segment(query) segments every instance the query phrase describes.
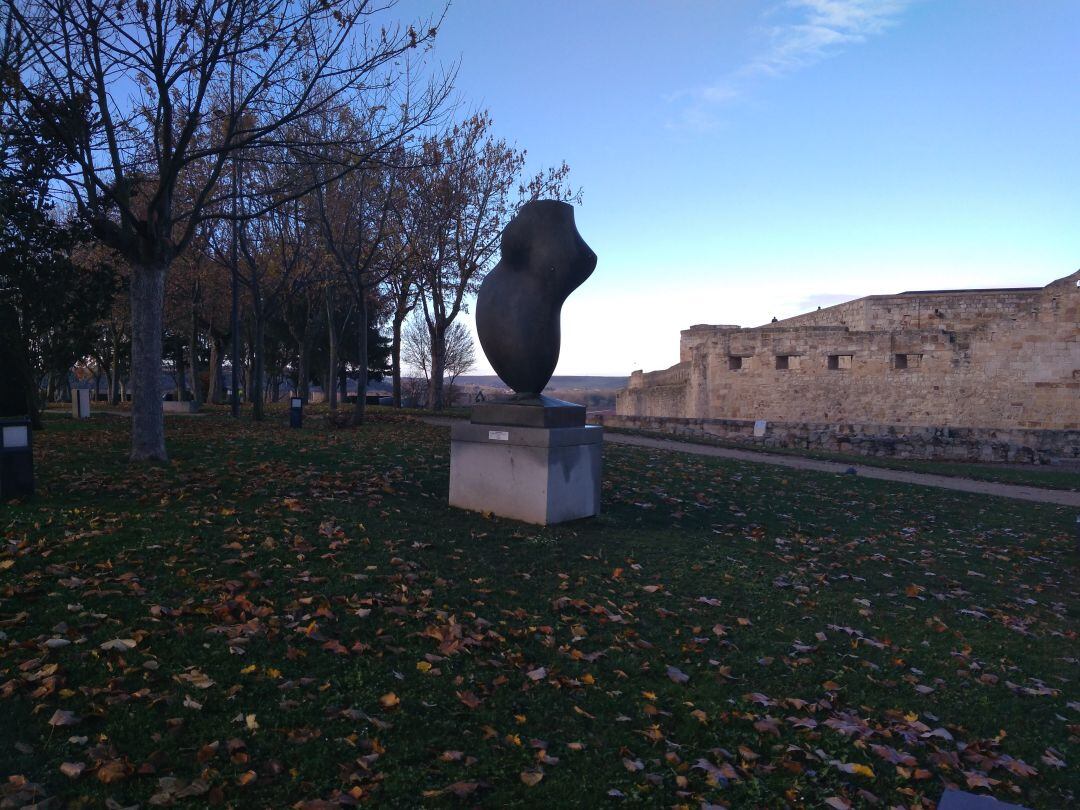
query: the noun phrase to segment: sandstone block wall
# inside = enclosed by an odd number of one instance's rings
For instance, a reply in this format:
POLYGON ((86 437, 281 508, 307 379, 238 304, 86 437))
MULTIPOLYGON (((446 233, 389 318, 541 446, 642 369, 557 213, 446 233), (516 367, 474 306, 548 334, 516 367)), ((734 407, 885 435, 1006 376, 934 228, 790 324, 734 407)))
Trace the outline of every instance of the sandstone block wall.
POLYGON ((763 448, 795 448, 883 457, 977 462, 1052 463, 1080 461, 1080 431, 973 428, 953 428, 895 425, 802 423, 792 422, 767 423, 764 435, 754 436, 755 421, 732 419, 696 419, 605 415, 593 415, 592 420, 607 427, 667 433, 677 436, 720 439, 763 448))
POLYGON ((930 427, 1065 430, 1080 430, 1080 275, 1079 271, 1039 289, 920 292, 868 297, 756 328, 698 325, 682 333, 679 364, 661 372, 633 372, 627 389, 617 396, 617 415, 693 419, 765 419, 773 422, 930 427))

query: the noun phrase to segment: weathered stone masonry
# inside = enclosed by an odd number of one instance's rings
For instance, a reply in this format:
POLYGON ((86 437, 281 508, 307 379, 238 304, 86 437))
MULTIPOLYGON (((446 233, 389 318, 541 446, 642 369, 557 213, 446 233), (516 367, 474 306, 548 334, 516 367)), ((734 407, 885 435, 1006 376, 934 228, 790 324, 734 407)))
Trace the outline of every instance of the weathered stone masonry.
MULTIPOLYGON (((616 419, 666 418, 697 421, 764 419, 792 433, 791 443, 802 443, 795 425, 814 425, 817 434, 830 425, 847 434, 906 436, 926 428, 972 429, 993 439, 994 431, 1080 431, 1080 276, 1078 272, 1041 288, 905 292, 897 295, 871 296, 755 328, 699 325, 681 332, 680 363, 664 371, 632 374, 628 388, 617 396, 616 419)), ((1050 438, 1052 449, 1034 456, 1076 455, 1066 435, 1050 438)), ((901 452, 906 455, 945 455, 917 445, 901 452)), ((966 457, 987 457, 987 453, 965 452, 966 457)))

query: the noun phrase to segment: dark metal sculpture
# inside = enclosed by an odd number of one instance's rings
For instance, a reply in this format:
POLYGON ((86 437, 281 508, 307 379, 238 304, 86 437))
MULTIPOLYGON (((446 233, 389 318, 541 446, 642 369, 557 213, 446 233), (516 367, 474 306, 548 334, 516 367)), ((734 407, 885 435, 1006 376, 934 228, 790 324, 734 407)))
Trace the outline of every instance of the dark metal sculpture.
POLYGON ((565 299, 591 275, 598 259, 576 230, 573 206, 552 199, 528 202, 504 229, 501 239, 501 259, 479 288, 476 305, 476 329, 484 352, 498 376, 516 392, 515 400, 522 404, 567 404, 539 397, 557 366, 560 350, 560 312, 565 299))

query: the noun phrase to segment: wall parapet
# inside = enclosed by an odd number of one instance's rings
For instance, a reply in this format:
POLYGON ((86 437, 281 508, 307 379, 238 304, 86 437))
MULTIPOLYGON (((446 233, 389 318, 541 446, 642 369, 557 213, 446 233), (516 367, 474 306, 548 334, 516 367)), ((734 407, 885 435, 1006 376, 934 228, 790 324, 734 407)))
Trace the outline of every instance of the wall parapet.
POLYGON ((763 436, 754 436, 755 420, 650 416, 630 416, 606 413, 594 415, 595 422, 611 428, 636 429, 688 437, 724 439, 762 448, 797 448, 882 457, 979 462, 1011 462, 1045 464, 1080 461, 1080 430, 1052 430, 1012 428, 966 427, 933 427, 914 425, 798 422, 768 422, 763 436))

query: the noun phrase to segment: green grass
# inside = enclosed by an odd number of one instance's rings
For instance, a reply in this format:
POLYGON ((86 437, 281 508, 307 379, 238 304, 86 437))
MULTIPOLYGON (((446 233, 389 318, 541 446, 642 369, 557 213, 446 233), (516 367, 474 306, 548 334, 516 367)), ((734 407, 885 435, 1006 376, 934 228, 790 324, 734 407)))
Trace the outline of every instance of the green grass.
POLYGON ((55 418, 35 438, 38 498, 0 507, 0 775, 10 777, 1 794, 30 800, 30 783, 72 808, 173 801, 182 806, 318 807, 317 801, 388 806, 593 807, 614 804, 820 807, 834 796, 858 806, 931 806, 950 783, 1039 809, 1075 806, 1078 792, 1077 597, 1074 514, 1065 508, 611 445, 605 447, 603 516, 546 530, 447 507, 449 431, 380 412, 360 430, 329 430, 315 409, 302 431, 288 431, 281 413, 261 425, 216 414, 166 420, 171 463, 134 468, 125 464, 127 420, 100 416, 81 423, 55 418), (75 713, 74 725, 49 725, 57 709, 75 713), (85 766, 75 779, 61 773, 63 762, 85 766), (118 638, 135 642, 131 649, 102 649, 118 638))
POLYGON ((793 456, 849 464, 964 478, 983 481, 1074 491, 1080 490, 1080 471, 1074 468, 1020 464, 961 462, 882 457, 785 447, 766 447, 702 436, 688 436, 633 429, 609 428, 612 432, 764 453, 793 456))

